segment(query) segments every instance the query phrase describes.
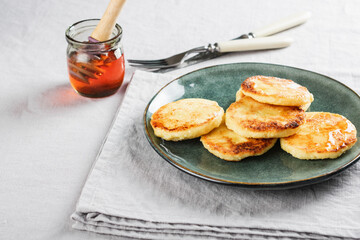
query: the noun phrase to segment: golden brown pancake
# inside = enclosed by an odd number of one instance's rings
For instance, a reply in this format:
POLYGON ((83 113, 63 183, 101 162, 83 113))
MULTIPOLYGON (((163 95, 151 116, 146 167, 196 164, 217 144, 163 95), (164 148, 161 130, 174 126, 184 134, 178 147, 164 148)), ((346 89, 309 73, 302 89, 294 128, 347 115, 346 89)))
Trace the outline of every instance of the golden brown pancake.
POLYGON ((247 157, 252 156, 256 156, 261 155, 266 152, 273 147, 277 139, 266 138, 247 138, 243 137, 228 129, 223 122, 219 127, 213 130, 209 134, 203 135, 200 139, 205 148, 211 153, 220 158, 229 161, 239 161, 247 157))
MULTIPOLYGON (((241 87, 240 88, 237 92, 236 95, 236 101, 239 101, 241 97, 244 97, 245 96, 241 90, 242 90, 241 87)), ((299 108, 305 111, 307 111, 311 104, 311 102, 310 102, 307 104, 299 106, 299 108)))
POLYGON ((290 106, 307 106, 305 110, 309 107, 311 103, 314 99, 312 94, 308 90, 307 88, 298 84, 291 80, 273 77, 261 76, 254 76, 246 79, 241 85, 241 90, 244 95, 251 97, 257 101, 261 102, 275 105, 290 106))
POLYGON ((166 140, 178 141, 188 139, 196 138, 209 132, 220 125, 225 111, 217 104, 217 102, 205 99, 193 98, 188 98, 169 103, 159 108, 151 117, 151 124, 154 130, 155 135, 166 140))
POLYGON ((300 125, 304 123, 305 114, 304 110, 300 109, 299 107, 279 106, 258 102, 250 97, 246 96, 242 96, 237 102, 231 104, 226 111, 226 126, 238 134, 250 138, 276 138, 289 136, 296 133, 298 130, 300 125))
POLYGON ((281 139, 280 141, 282 149, 299 159, 317 159, 336 158, 349 149, 356 143, 357 139, 356 137, 357 133, 355 126, 348 120, 344 117, 338 114, 323 112, 306 112, 306 121, 295 135, 281 139))

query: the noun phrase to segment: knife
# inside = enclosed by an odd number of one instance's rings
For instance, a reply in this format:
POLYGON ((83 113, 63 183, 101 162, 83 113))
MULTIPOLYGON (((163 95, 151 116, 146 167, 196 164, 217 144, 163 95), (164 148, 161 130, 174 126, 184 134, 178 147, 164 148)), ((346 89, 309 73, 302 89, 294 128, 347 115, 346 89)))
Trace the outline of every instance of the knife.
MULTIPOLYGON (((301 12, 287 17, 264 27, 252 32, 245 34, 231 40, 245 39, 254 38, 259 38, 273 35, 291 28, 295 27, 304 23, 311 17, 311 12, 305 11, 306 12, 301 12)), ((202 53, 199 53, 190 58, 186 60, 181 64, 175 67, 172 67, 154 70, 153 72, 165 73, 171 71, 189 66, 205 61, 218 57, 219 57, 224 55, 228 53, 210 52, 206 52, 202 53)))

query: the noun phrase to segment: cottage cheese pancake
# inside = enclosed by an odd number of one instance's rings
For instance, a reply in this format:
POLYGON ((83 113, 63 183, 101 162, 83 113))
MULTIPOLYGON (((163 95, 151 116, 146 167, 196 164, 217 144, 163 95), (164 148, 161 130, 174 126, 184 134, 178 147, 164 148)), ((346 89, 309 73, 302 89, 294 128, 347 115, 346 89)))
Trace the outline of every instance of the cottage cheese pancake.
POLYGON ((245 96, 249 96, 256 100, 260 102, 277 105, 288 106, 302 106, 304 105, 308 107, 314 99, 312 94, 308 90, 307 88, 300 85, 291 80, 273 77, 261 76, 254 76, 246 79, 241 85, 241 90, 245 96))
POLYGON ((184 99, 169 103, 159 108, 151 117, 151 124, 154 130, 155 135, 166 140, 176 141, 200 137, 200 136, 209 132, 220 125, 223 119, 224 111, 217 103, 217 102, 205 99, 193 98, 184 99))
MULTIPOLYGON (((237 91, 236 96, 236 101, 238 101, 244 96, 245 96, 242 91, 241 86, 240 89, 237 91)), ((308 110, 309 106, 310 108, 311 102, 310 102, 304 105, 299 106, 299 108, 305 111, 308 110)))
POLYGON ((289 136, 296 133, 298 130, 300 125, 304 123, 305 113, 303 110, 298 107, 278 106, 259 102, 247 96, 243 96, 238 101, 231 104, 226 112, 226 126, 238 134, 250 138, 276 138, 289 136))
POLYGON ((355 126, 348 120, 344 117, 338 114, 323 112, 306 112, 306 122, 301 126, 298 132, 295 135, 280 139, 282 149, 299 159, 315 159, 336 158, 349 149, 355 144, 357 140, 356 136, 357 132, 355 126))
POLYGON ((246 96, 242 93, 241 88, 240 86, 240 88, 236 93, 236 101, 239 101, 242 97, 246 96))
POLYGON ((254 138, 247 138, 243 137, 228 129, 223 122, 219 127, 213 130, 209 134, 203 135, 200 139, 205 148, 211 153, 220 158, 229 161, 239 161, 247 157, 252 156, 256 156, 261 155, 266 152, 273 147, 277 139, 267 138, 269 139, 261 138, 256 139, 254 138))

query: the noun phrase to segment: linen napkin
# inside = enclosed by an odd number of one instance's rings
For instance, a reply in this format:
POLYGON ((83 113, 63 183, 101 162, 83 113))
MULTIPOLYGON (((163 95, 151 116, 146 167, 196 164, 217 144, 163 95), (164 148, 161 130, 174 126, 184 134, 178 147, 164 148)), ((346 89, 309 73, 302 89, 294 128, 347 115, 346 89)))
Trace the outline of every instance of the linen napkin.
POLYGON ((70 217, 74 220, 73 228, 95 232, 139 239, 329 239, 360 239, 360 165, 356 164, 338 176, 320 184, 296 189, 276 191, 246 190, 231 186, 212 183, 189 175, 173 167, 159 156, 151 147, 146 139, 143 127, 143 112, 150 99, 160 88, 174 78, 170 75, 136 71, 133 76, 122 103, 85 184, 77 204, 75 213, 70 217))

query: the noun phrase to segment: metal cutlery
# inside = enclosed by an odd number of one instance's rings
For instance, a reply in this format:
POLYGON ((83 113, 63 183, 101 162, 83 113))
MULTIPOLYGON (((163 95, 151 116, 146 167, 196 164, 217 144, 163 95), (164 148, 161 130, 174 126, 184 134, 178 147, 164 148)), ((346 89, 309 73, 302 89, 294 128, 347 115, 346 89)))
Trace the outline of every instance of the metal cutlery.
POLYGON ((175 67, 179 65, 186 60, 187 56, 193 53, 221 53, 243 51, 257 50, 270 49, 283 48, 289 46, 293 41, 293 39, 288 37, 263 37, 265 38, 249 39, 235 40, 231 41, 219 42, 214 44, 210 44, 206 46, 198 47, 184 52, 164 59, 154 60, 129 60, 127 61, 133 65, 141 65, 146 68, 162 68, 175 67))
POLYGON ((292 41, 290 38, 268 37, 276 33, 278 33, 302 24, 310 18, 311 14, 310 12, 303 12, 289 16, 283 19, 256 31, 244 34, 230 41, 217 43, 191 49, 182 53, 163 59, 153 60, 135 60, 129 59, 128 61, 131 66, 137 67, 152 71, 163 72, 174 70, 174 69, 191 65, 221 56, 229 52, 240 51, 262 50, 265 49, 273 49, 285 47, 290 45, 292 41))

